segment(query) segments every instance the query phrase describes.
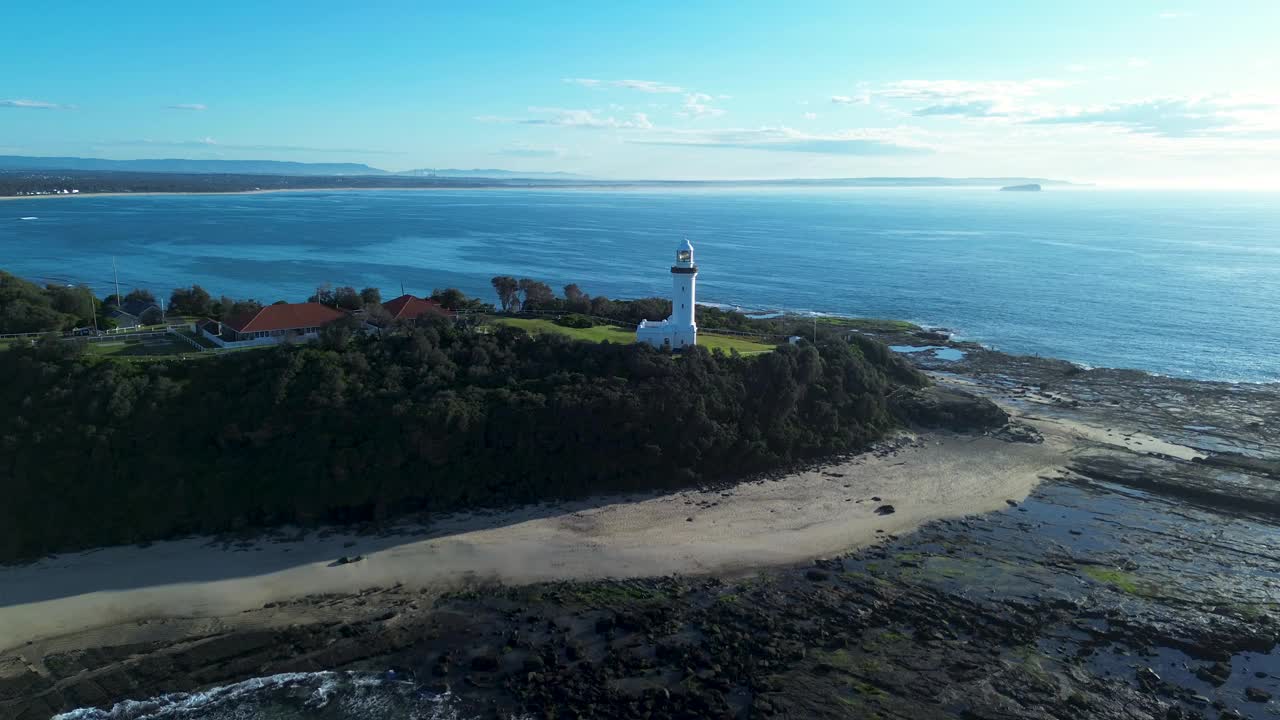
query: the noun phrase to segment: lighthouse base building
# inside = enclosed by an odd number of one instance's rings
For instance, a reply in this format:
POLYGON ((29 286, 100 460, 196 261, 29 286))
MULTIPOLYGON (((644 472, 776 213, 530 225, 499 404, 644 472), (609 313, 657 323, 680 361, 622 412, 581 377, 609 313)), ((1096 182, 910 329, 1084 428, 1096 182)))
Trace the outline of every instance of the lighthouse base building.
POLYGON ((637 342, 650 344, 656 347, 677 350, 697 345, 697 328, 695 318, 696 279, 698 270, 693 258, 693 247, 686 238, 676 250, 676 263, 671 268, 672 282, 672 315, 663 321, 643 320, 637 328, 637 342))

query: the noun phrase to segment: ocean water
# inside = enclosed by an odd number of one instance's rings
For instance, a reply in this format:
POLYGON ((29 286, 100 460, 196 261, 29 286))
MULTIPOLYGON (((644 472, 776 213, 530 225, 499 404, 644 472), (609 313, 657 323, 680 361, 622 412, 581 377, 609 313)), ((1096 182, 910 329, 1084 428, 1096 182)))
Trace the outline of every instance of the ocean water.
POLYGON ((1002 350, 1064 358, 1094 366, 1138 368, 1169 375, 1252 382, 1280 381, 1280 194, 1051 190, 1039 193, 1002 193, 984 189, 755 189, 747 190, 505 190, 317 192, 215 196, 85 197, 0 202, 0 267, 32 278, 89 283, 104 295, 111 286, 114 256, 122 287, 146 287, 163 296, 176 286, 198 283, 213 293, 266 300, 302 300, 322 284, 382 287, 385 296, 451 286, 491 299, 490 277, 501 274, 538 278, 558 287, 574 281, 589 293, 623 298, 667 293, 674 245, 686 235, 696 247, 701 301, 755 309, 898 318, 940 326, 1002 350))

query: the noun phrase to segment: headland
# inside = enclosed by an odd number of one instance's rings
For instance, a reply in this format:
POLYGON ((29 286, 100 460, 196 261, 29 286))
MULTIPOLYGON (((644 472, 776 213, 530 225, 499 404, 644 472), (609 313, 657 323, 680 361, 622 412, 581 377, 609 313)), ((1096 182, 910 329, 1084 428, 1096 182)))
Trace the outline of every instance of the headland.
POLYGON ((1280 394, 1274 386, 1198 382, 1007 355, 913 331, 882 333, 885 342, 927 348, 904 355, 932 376, 940 393, 911 402, 913 427, 860 454, 789 472, 661 495, 618 497, 447 517, 420 526, 189 541, 57 556, 0 571, 11 596, 1 610, 0 709, 14 718, 224 684, 275 673, 346 669, 378 676, 391 668, 431 691, 448 690, 466 713, 565 712, 614 714, 833 717, 855 712, 921 716, 1194 717, 1207 711, 1251 715, 1266 708, 1277 690, 1280 556, 1280 394), (965 392, 990 400, 1008 413, 1008 423, 966 428, 965 392), (190 561, 186 578, 176 568, 184 554, 190 561))

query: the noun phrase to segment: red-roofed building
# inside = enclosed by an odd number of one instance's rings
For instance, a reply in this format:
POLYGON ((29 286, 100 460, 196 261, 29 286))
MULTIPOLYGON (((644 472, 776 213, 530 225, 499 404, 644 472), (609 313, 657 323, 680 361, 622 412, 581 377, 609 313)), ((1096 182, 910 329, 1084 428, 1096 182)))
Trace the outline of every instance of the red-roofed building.
POLYGON ((222 322, 208 320, 201 324, 202 333, 218 344, 239 343, 268 344, 288 340, 306 340, 316 337, 323 326, 348 315, 343 312, 319 303, 281 303, 262 307, 257 312, 247 313, 222 322))
POLYGON ((439 302, 432 299, 425 299, 406 294, 384 303, 383 307, 388 313, 392 321, 415 321, 424 315, 437 315, 447 317, 453 317, 454 313, 442 307, 439 302))

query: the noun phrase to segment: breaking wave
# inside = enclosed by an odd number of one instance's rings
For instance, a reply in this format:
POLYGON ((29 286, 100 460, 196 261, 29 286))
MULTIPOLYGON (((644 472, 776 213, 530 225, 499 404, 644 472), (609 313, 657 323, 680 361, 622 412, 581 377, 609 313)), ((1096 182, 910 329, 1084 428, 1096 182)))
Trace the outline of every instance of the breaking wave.
POLYGON ((379 720, 392 718, 410 720, 467 720, 456 697, 451 692, 433 693, 420 689, 416 683, 395 673, 315 672, 277 674, 191 693, 172 693, 145 700, 122 701, 109 709, 82 708, 55 716, 54 720, 219 720, 316 718, 322 720, 379 720))

